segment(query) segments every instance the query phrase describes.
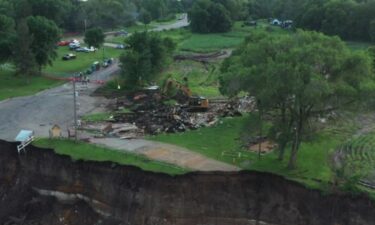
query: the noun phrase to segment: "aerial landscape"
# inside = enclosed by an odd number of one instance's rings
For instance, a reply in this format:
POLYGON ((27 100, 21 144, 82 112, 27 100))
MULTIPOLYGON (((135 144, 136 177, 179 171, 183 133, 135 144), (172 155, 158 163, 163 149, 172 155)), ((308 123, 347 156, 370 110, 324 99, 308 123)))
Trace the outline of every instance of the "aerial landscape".
POLYGON ((375 0, 0 0, 0 225, 375 225, 375 11, 375 0))

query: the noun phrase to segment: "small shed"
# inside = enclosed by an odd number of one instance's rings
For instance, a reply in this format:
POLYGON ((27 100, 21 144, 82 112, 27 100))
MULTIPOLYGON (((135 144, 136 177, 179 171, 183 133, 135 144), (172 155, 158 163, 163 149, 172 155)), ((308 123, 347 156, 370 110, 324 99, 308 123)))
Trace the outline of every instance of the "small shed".
POLYGON ((56 125, 53 125, 51 129, 49 131, 49 137, 52 138, 61 138, 62 136, 62 131, 61 127, 55 124, 56 125))

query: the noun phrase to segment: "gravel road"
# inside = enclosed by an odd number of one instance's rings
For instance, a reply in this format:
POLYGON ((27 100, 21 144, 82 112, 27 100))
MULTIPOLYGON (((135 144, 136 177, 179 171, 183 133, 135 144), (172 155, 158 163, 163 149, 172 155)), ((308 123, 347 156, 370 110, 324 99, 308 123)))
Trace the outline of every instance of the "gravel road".
POLYGON ((208 158, 200 154, 178 146, 157 142, 140 139, 124 140, 116 138, 101 138, 99 139, 92 139, 91 142, 100 145, 119 150, 120 151, 130 152, 143 155, 151 159, 164 162, 175 165, 195 171, 239 171, 241 168, 208 158))

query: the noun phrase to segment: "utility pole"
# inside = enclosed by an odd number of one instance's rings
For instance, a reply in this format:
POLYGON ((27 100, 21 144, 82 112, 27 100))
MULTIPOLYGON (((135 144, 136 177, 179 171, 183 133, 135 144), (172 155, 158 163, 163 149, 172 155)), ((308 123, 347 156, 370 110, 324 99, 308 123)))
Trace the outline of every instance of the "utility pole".
POLYGON ((84 20, 84 32, 86 32, 87 24, 87 20, 85 18, 84 20))
POLYGON ((105 52, 104 45, 103 43, 102 48, 103 52, 102 50, 103 54, 103 63, 105 58, 105 54, 104 50, 105 52))
POLYGON ((77 130, 78 125, 77 124, 77 105, 76 96, 77 98, 76 89, 76 77, 73 77, 73 93, 74 109, 74 123, 75 141, 79 140, 78 139, 77 130))

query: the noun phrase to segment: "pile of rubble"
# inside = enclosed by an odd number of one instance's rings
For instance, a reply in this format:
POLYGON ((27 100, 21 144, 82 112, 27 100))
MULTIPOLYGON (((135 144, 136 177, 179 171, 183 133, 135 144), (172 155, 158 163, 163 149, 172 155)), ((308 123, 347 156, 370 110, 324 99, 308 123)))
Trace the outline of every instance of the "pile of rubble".
POLYGON ((118 114, 114 116, 114 121, 122 123, 129 123, 134 124, 148 134, 156 134, 164 132, 172 133, 179 132, 183 132, 189 130, 196 129, 200 127, 214 125, 218 120, 217 115, 209 112, 204 112, 198 113, 192 112, 188 112, 188 110, 182 106, 168 106, 161 104, 157 106, 150 108, 146 110, 142 108, 141 110, 136 109, 129 113, 124 113, 118 114))
POLYGON ((230 101, 227 99, 214 99, 210 101, 208 110, 192 111, 187 105, 181 104, 165 104, 159 95, 153 95, 139 94, 129 98, 122 98, 118 100, 113 110, 118 112, 113 114, 112 123, 105 123, 87 124, 85 129, 95 131, 96 137, 109 136, 113 136, 123 138, 134 138, 141 137, 147 134, 153 135, 165 132, 170 133, 183 132, 187 130, 193 130, 198 128, 211 126, 217 123, 220 117, 228 117, 241 116, 242 113, 252 111, 255 107, 252 99, 238 99, 230 101))

